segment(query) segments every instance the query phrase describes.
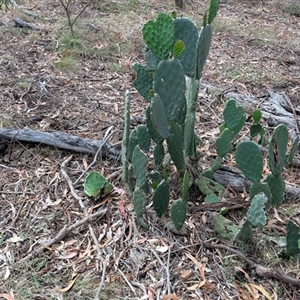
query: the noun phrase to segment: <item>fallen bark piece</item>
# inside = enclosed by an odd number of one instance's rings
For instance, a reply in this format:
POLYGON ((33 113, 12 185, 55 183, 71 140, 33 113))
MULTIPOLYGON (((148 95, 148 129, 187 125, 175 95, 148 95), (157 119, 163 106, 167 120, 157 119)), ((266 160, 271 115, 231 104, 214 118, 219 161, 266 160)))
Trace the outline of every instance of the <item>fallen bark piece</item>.
POLYGON ((32 130, 28 128, 18 129, 10 129, 0 128, 0 138, 5 139, 15 139, 19 141, 34 143, 41 143, 55 147, 82 153, 89 153, 94 155, 101 146, 101 155, 103 158, 107 158, 119 161, 121 156, 121 149, 114 146, 108 142, 102 139, 98 140, 94 140, 86 138, 82 138, 77 136, 61 132, 45 132, 32 130))
MULTIPOLYGON (((214 180, 220 184, 224 186, 229 186, 234 190, 238 192, 243 192, 244 190, 249 191, 249 189, 252 184, 237 168, 222 166, 214 175, 214 180)), ((300 187, 296 187, 289 185, 285 185, 285 198, 288 200, 300 200, 300 187)))

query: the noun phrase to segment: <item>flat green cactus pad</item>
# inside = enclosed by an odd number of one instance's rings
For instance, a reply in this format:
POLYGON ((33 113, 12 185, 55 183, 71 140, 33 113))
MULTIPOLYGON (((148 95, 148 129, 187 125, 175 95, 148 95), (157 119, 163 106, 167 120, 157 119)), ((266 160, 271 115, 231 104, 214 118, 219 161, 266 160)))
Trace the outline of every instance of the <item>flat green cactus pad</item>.
POLYGON ((184 42, 185 48, 182 54, 178 58, 182 64, 184 69, 185 74, 190 77, 195 77, 195 63, 196 51, 197 45, 198 33, 197 29, 195 25, 190 19, 186 18, 178 18, 174 20, 175 28, 175 40, 180 40, 184 42))
POLYGON ((287 241, 287 250, 288 254, 293 255, 299 254, 300 252, 300 228, 294 222, 289 220, 286 227, 287 235, 286 239, 287 241))
POLYGON ((262 176, 263 166, 263 159, 261 151, 257 144, 251 141, 246 141, 238 144, 235 155, 237 165, 247 178, 248 179, 253 182, 259 182, 262 176))
POLYGON ((153 88, 153 73, 145 67, 139 64, 135 64, 133 67, 136 73, 136 78, 133 82, 133 85, 140 94, 142 96, 149 102, 151 101, 151 94, 150 92, 153 88))
POLYGON ((148 162, 148 158, 146 154, 144 154, 143 150, 142 152, 139 146, 137 145, 134 149, 132 156, 132 163, 134 175, 136 180, 137 184, 138 187, 142 187, 145 184, 146 180, 147 173, 146 166, 148 162))
POLYGON ((168 138, 170 134, 164 108, 164 106, 160 97, 157 93, 152 99, 150 108, 151 110, 151 117, 152 125, 153 123, 155 129, 163 139, 168 138))
POLYGON ((177 122, 186 103, 185 94, 186 83, 185 82, 185 77, 182 65, 178 59, 173 59, 171 60, 162 60, 159 64, 156 70, 154 77, 154 90, 160 97, 164 107, 166 117, 168 122, 172 121, 177 122))
POLYGON ((169 183, 168 181, 162 181, 157 187, 153 195, 152 202, 153 200, 153 207, 155 211, 158 215, 160 217, 166 213, 169 203, 170 196, 169 191, 170 188, 169 183))
POLYGON ((148 21, 144 26, 142 31, 144 40, 148 46, 155 55, 161 59, 167 59, 172 49, 174 41, 175 27, 172 18, 168 15, 164 13, 159 13, 156 21, 148 21))
POLYGON ((247 213, 247 218, 250 223, 254 226, 265 226, 267 222, 267 220, 265 212, 265 204, 266 204, 268 200, 266 196, 262 193, 258 193, 252 200, 251 204, 247 213))
POLYGON ((234 134, 233 131, 227 128, 222 132, 222 133, 220 137, 216 140, 216 148, 218 156, 221 157, 225 156, 226 154, 232 150, 232 145, 231 143, 234 138, 234 134))
POLYGON ((239 132, 244 125, 246 120, 246 117, 244 112, 244 108, 241 106, 236 106, 236 101, 233 99, 231 99, 227 101, 226 106, 223 113, 224 120, 227 127, 234 132, 235 135, 239 132))
POLYGON ((197 60, 196 65, 196 73, 195 75, 196 79, 200 79, 202 74, 203 68, 204 66, 209 53, 212 37, 212 29, 210 24, 207 24, 206 26, 201 29, 198 40, 197 47, 197 51, 196 56, 197 60))
POLYGON ((180 230, 182 227, 184 223, 186 216, 186 202, 182 199, 177 199, 173 204, 171 208, 171 217, 174 225, 177 230, 180 230))
POLYGON ((84 191, 88 196, 95 197, 99 195, 102 197, 104 197, 111 193, 113 189, 114 188, 112 184, 108 182, 106 178, 100 173, 95 171, 93 171, 89 173, 84 182, 84 191))
POLYGON ((134 207, 134 212, 135 210, 136 215, 138 218, 142 217, 143 213, 143 210, 146 204, 146 196, 145 192, 141 189, 137 187, 134 191, 133 194, 133 199, 132 199, 134 207))
POLYGON ((170 135, 167 140, 168 148, 170 154, 173 161, 175 165, 178 170, 183 171, 185 168, 185 163, 183 151, 183 134, 181 126, 177 123, 175 123, 170 126, 170 135))

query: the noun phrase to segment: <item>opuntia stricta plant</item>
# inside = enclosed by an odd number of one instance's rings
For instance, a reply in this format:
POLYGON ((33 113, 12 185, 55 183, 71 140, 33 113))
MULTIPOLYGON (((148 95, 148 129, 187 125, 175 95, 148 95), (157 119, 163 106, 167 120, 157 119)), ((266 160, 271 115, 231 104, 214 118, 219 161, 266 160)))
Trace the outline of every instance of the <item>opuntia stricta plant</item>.
POLYGON ((204 17, 202 26, 199 33, 194 23, 190 19, 182 17, 177 18, 174 14, 170 16, 164 13, 159 13, 155 21, 147 21, 142 30, 143 37, 146 45, 145 52, 146 66, 137 63, 133 66, 136 76, 133 85, 143 98, 149 103, 146 109, 146 125, 140 125, 129 133, 129 95, 126 96, 125 119, 125 129, 123 141, 123 178, 132 197, 136 214, 140 223, 145 226, 143 219, 143 209, 147 202, 147 193, 152 193, 153 208, 160 217, 168 211, 170 196, 170 186, 168 168, 171 161, 174 163, 182 183, 182 197, 174 202, 171 212, 172 219, 176 228, 180 229, 185 219, 187 194, 192 178, 189 173, 188 157, 193 159, 196 153, 195 136, 195 118, 199 87, 199 82, 210 48, 212 36, 211 24, 217 13, 219 5, 219 0, 211 0, 209 8, 204 17), (151 156, 156 166, 156 171, 149 172, 147 166, 151 156), (150 146, 152 155, 150 155, 150 146))

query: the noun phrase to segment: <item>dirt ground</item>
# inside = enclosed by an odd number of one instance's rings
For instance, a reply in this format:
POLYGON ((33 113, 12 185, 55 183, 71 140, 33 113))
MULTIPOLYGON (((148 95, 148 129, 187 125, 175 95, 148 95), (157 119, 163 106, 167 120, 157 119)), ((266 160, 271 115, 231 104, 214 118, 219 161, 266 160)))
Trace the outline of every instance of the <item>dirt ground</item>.
MULTIPOLYGON (((212 249, 205 247, 202 241, 217 243, 220 239, 205 225, 207 212, 193 213, 193 208, 201 198, 190 202, 185 234, 179 235, 169 230, 167 219, 160 220, 149 211, 150 230, 145 231, 137 225, 132 205, 121 182, 121 164, 119 159, 98 159, 91 169, 102 172, 117 187, 116 191, 104 199, 94 201, 83 193, 84 172, 94 159, 93 155, 73 152, 41 144, 23 143, 14 139, 0 142, 0 298, 11 299, 177 299, 300 299, 300 287, 267 277, 261 277, 240 257, 225 249, 212 249), (85 215, 74 193, 80 198, 90 215, 99 212, 99 216, 75 226, 85 215), (54 238, 58 238, 48 248, 41 247, 54 238), (70 191, 69 178, 75 192, 70 191), (71 229, 64 234, 63 228, 71 229), (169 294, 174 294, 168 298, 162 298, 169 294)), ((71 37, 65 13, 59 1, 37 0, 33 2, 25 0, 17 2, 22 7, 44 18, 34 18, 14 9, 0 11, 0 126, 13 129, 27 128, 48 132, 59 131, 91 139, 106 139, 114 145, 122 140, 125 89, 131 90, 132 115, 142 115, 145 103, 132 86, 132 64, 143 61, 142 25, 148 20, 156 18, 158 12, 170 13, 175 9, 178 14, 190 17, 199 28, 208 1, 187 1, 182 9, 175 6, 174 1, 135 0, 95 1, 79 17, 74 27, 75 37, 71 37), (14 27, 13 18, 19 18, 33 25, 33 29, 14 27)), ((295 109, 300 110, 300 9, 296 1, 263 1, 223 0, 213 26, 213 42, 202 80, 220 90, 236 87, 238 92, 257 97, 265 95, 268 90, 287 93, 295 109)), ((236 246, 249 259, 279 271, 300 281, 299 258, 289 259, 281 256, 276 244, 262 239, 258 232, 254 241, 248 245, 236 246)), ((213 146, 212 136, 207 133, 216 131, 222 123, 221 113, 225 103, 213 94, 207 95, 203 89, 199 97, 197 134, 213 146)), ((298 203, 287 199, 281 210, 270 212, 269 219, 277 226, 265 230, 281 237, 287 218, 300 212, 298 203)), ((300 187, 299 168, 286 169, 284 175, 287 183, 300 187)), ((76 15, 84 8, 86 1, 71 8, 72 16, 76 15)), ((231 220, 238 222, 241 212, 234 211, 228 215, 231 220)))

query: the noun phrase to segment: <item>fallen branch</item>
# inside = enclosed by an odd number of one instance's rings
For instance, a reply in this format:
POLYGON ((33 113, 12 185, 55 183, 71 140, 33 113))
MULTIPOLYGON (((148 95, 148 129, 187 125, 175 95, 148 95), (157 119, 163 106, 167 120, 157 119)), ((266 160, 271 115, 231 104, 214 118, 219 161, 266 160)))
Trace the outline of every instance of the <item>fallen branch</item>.
MULTIPOLYGON (((224 186, 229 186, 234 190, 239 192, 243 192, 245 189, 247 192, 252 184, 238 169, 232 167, 222 166, 214 175, 213 179, 220 184, 224 186)), ((296 187, 289 185, 285 185, 285 196, 287 199, 296 200, 300 200, 300 187, 296 187)))
POLYGON ((84 138, 69 134, 61 132, 45 132, 32 130, 28 128, 20 129, 10 129, 0 128, 0 138, 10 140, 12 139, 25 142, 36 143, 42 143, 51 146, 64 149, 82 153, 89 153, 95 155, 100 147, 102 157, 112 159, 118 161, 121 157, 121 149, 114 146, 108 142, 103 140, 95 140, 84 138))
POLYGON ((298 286, 300 286, 300 280, 294 278, 275 270, 272 268, 268 268, 261 265, 253 261, 247 257, 239 251, 228 246, 223 244, 213 244, 205 242, 201 243, 207 248, 220 249, 224 249, 230 252, 235 254, 240 258, 247 262, 251 268, 255 269, 257 275, 261 277, 266 277, 271 278, 291 284, 298 286))
POLYGON ((48 20, 36 14, 24 9, 17 4, 14 0, 8 0, 9 3, 16 9, 23 13, 32 17, 41 19, 48 20))

